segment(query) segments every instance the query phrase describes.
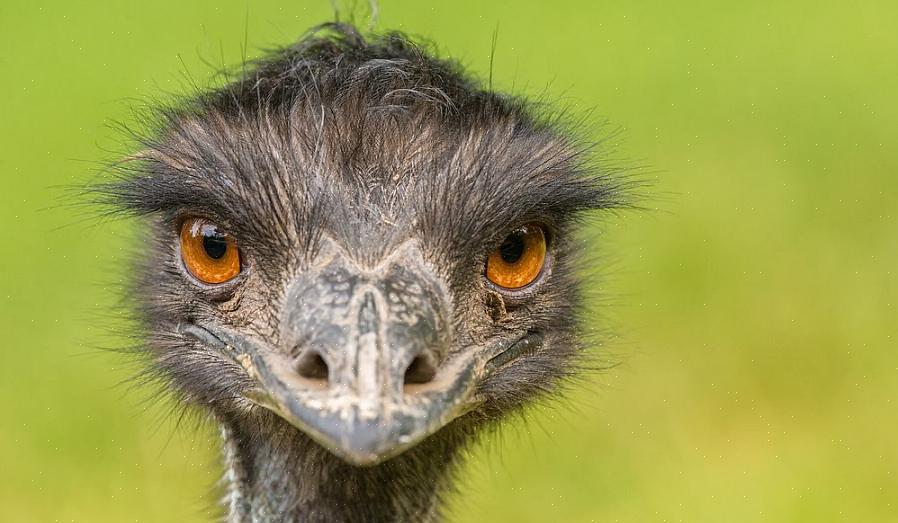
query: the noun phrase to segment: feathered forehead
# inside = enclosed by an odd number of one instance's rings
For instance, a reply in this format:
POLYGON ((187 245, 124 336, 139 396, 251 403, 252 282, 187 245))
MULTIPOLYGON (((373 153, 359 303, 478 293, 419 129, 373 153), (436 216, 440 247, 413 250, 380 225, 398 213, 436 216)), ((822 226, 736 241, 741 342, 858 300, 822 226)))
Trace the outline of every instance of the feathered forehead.
POLYGON ((485 90, 465 75, 457 64, 430 56, 424 49, 395 33, 367 41, 351 27, 329 25, 326 36, 316 33, 257 62, 249 72, 226 87, 201 95, 178 109, 167 111, 160 135, 147 143, 144 172, 121 183, 115 191, 118 201, 138 213, 180 210, 208 213, 241 227, 259 227, 253 234, 279 234, 281 238, 313 233, 311 226, 337 236, 356 236, 365 231, 384 239, 405 234, 411 226, 444 239, 480 240, 502 232, 520 220, 546 215, 551 219, 614 203, 616 191, 604 176, 584 170, 583 145, 534 114, 526 102, 485 90), (209 209, 194 209, 200 201, 209 209))

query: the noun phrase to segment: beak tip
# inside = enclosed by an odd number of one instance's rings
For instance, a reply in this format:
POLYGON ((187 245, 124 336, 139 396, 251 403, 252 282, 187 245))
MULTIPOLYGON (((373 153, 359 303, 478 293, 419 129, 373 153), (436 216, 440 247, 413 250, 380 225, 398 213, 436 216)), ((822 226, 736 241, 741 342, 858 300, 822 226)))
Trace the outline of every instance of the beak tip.
POLYGON ((354 466, 367 467, 377 465, 391 458, 400 453, 412 442, 412 438, 397 431, 395 426, 372 421, 367 423, 363 422, 347 427, 339 434, 334 434, 335 438, 328 438, 327 447, 335 454, 354 466))
POLYGON ((373 467, 382 463, 388 459, 388 456, 375 453, 369 453, 352 450, 343 449, 338 453, 334 453, 340 458, 350 465, 361 468, 373 467))

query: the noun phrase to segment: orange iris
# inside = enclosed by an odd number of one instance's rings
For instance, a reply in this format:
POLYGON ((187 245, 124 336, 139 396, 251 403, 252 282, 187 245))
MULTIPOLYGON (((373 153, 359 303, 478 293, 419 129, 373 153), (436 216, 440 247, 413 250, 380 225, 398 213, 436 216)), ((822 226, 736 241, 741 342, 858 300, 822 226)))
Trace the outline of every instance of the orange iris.
POLYGON ((508 289, 517 289, 527 286, 535 280, 541 272, 545 261, 547 248, 545 235, 542 228, 535 224, 528 224, 514 231, 506 237, 502 244, 489 255, 486 267, 486 275, 489 280, 500 287, 508 289))
POLYGON ((185 266, 192 275, 202 282, 209 284, 216 284, 223 283, 234 278, 239 274, 241 269, 240 258, 235 239, 221 231, 213 222, 200 218, 186 219, 181 228, 180 235, 181 256, 185 266))

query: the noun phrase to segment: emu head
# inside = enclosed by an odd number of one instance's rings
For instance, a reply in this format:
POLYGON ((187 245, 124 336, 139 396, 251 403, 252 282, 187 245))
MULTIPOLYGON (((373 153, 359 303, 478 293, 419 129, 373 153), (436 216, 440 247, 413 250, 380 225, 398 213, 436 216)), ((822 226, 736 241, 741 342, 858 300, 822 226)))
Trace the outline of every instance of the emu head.
POLYGON ((536 106, 478 85, 454 63, 437 59, 397 33, 366 40, 350 27, 331 25, 261 60, 228 85, 161 111, 161 123, 140 154, 124 164, 122 176, 100 188, 118 206, 147 219, 134 286, 152 371, 189 403, 204 406, 221 419, 289 424, 337 456, 354 465, 375 465, 453 429, 464 418, 472 426, 498 417, 546 391, 574 369, 578 349, 575 318, 579 305, 574 228, 583 212, 616 204, 617 188, 607 177, 585 169, 584 144, 536 106))

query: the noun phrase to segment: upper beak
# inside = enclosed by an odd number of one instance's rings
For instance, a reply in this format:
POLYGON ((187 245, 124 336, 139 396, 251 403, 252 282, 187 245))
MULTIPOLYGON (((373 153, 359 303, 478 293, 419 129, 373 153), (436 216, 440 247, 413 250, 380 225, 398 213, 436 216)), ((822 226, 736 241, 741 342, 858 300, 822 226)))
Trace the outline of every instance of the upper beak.
POLYGON ((288 288, 281 318, 282 328, 280 349, 223 327, 183 325, 182 332, 214 345, 243 367, 257 385, 243 394, 250 400, 278 414, 336 455, 353 465, 366 466, 380 463, 408 449, 477 405, 476 386, 492 369, 528 348, 536 339, 519 335, 455 351, 449 351, 448 301, 437 278, 425 266, 417 249, 405 249, 373 270, 363 271, 336 255, 319 270, 303 274, 288 288))

